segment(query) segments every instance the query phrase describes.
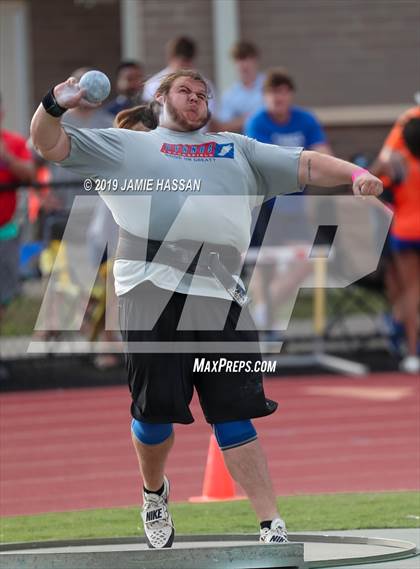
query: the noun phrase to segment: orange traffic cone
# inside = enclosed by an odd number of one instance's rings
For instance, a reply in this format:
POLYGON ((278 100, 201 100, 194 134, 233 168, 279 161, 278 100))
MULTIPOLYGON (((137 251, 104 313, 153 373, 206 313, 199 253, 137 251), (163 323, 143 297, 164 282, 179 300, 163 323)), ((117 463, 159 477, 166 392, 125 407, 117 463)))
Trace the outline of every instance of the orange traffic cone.
POLYGON ((225 464, 222 453, 217 443, 215 436, 212 434, 210 437, 210 441, 203 486, 203 492, 202 496, 188 498, 190 502, 203 502, 244 499, 235 495, 235 484, 225 464))

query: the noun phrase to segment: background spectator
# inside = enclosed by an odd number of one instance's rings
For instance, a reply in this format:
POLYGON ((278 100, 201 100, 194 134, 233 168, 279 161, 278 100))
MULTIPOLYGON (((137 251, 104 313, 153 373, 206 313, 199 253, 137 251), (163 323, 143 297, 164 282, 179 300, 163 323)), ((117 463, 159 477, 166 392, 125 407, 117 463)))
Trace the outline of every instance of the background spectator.
POLYGON ((313 114, 307 110, 293 104, 295 85, 293 80, 285 68, 276 68, 268 71, 263 84, 264 98, 264 108, 249 118, 245 126, 245 133, 249 136, 263 142, 283 146, 301 146, 307 149, 315 150, 319 152, 330 153, 330 149, 327 143, 325 134, 319 122, 313 114))
POLYGON ((394 211, 394 216, 390 234, 390 247, 394 264, 389 270, 393 278, 388 278, 388 295, 393 308, 392 334, 398 335, 402 323, 407 343, 407 354, 401 362, 401 369, 408 373, 418 373, 420 369, 420 360, 417 353, 417 347, 419 324, 418 325, 420 301, 420 139, 420 105, 410 109, 399 118, 389 134, 374 166, 376 172, 385 174, 389 181, 394 211))
POLYGON ((142 103, 144 75, 142 66, 139 62, 131 60, 121 61, 117 69, 116 76, 116 86, 117 96, 106 106, 106 110, 115 117, 120 111, 133 107, 142 103))
POLYGON ((261 108, 264 104, 263 95, 263 90, 264 74, 259 72, 259 53, 257 48, 253 43, 245 41, 239 41, 233 47, 231 51, 231 55, 235 63, 239 79, 226 91, 222 95, 221 106, 218 118, 220 122, 218 129, 235 132, 242 132, 246 119, 261 108))
MULTIPOLYGON (((19 289, 19 227, 14 218, 17 206, 17 189, 16 185, 22 182, 29 182, 33 181, 35 173, 30 152, 23 137, 16 133, 2 129, 4 113, 0 94, 0 327, 5 308, 17 293, 19 289)), ((0 380, 8 374, 0 361, 0 380)))
MULTIPOLYGON (((195 41, 188 37, 180 36, 169 41, 166 48, 167 62, 167 66, 163 69, 151 77, 145 84, 143 94, 143 98, 147 101, 152 100, 161 81, 164 76, 182 69, 190 69, 195 67, 195 61, 197 54, 197 47, 195 41)), ((209 101, 209 108, 213 115, 216 109, 215 94, 216 92, 214 86, 208 78, 205 78, 212 96, 209 101)))
POLYGON ((4 115, 0 95, 0 183, 1 187, 0 194, 0 322, 4 306, 12 299, 18 289, 19 231, 18 225, 14 218, 17 205, 17 185, 22 182, 30 182, 34 180, 35 173, 30 152, 24 138, 16 133, 1 129, 4 115))
MULTIPOLYGON (((268 71, 263 84, 264 98, 264 107, 248 119, 245 125, 245 134, 261 142, 283 146, 301 146, 308 150, 314 150, 327 154, 331 153, 325 134, 319 122, 312 113, 293 104, 295 89, 294 81, 284 68, 276 68, 268 71)), ((275 271, 263 275, 261 271, 255 270, 253 279, 254 317, 260 327, 271 327, 273 323, 273 308, 286 299, 295 288, 308 275, 310 264, 302 260, 298 260, 288 267, 287 274, 277 278, 275 271)), ((269 233, 275 242, 265 240, 266 245, 286 245, 305 243, 309 237, 306 232, 307 225, 302 225, 302 217, 306 213, 304 196, 300 195, 298 199, 281 201, 281 207, 276 207, 273 199, 262 204, 255 227, 252 244, 257 246, 262 243, 271 214, 277 217, 275 225, 279 230, 278 234, 269 233)))
MULTIPOLYGON (((404 126, 411 118, 420 117, 420 96, 416 106, 409 109, 398 118, 387 137, 378 156, 370 168, 373 173, 382 177, 384 184, 385 191, 382 199, 387 202, 388 207, 394 208, 394 191, 404 179, 406 172, 404 159, 400 151, 405 147, 402 131, 404 126)), ((391 313, 384 316, 389 335, 389 345, 391 352, 400 357, 404 352, 405 331, 403 322, 404 304, 403 292, 392 244, 392 237, 390 232, 385 245, 382 257, 384 261, 384 276, 385 292, 391 308, 391 313)))

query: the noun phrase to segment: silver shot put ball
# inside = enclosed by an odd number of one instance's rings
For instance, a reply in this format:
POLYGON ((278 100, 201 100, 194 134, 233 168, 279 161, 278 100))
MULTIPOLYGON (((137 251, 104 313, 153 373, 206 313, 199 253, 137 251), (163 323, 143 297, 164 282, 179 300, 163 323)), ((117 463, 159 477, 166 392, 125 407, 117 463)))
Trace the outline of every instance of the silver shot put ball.
POLYGON ((86 100, 92 103, 99 103, 106 99, 110 93, 111 87, 109 79, 102 71, 92 70, 85 73, 81 78, 79 82, 79 87, 86 90, 84 97, 86 100))

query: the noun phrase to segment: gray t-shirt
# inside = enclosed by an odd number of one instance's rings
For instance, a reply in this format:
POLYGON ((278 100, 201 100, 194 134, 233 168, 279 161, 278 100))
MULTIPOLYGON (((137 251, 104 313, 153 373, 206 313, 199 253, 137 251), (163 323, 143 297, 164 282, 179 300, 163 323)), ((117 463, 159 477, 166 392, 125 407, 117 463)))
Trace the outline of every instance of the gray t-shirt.
MULTIPOLYGON (((53 191, 55 196, 61 203, 61 208, 63 212, 70 212, 75 198, 77 196, 83 195, 83 187, 80 183, 80 176, 79 174, 64 170, 53 163, 50 168, 53 183, 54 182, 61 182, 69 184, 64 187, 55 187, 53 191), (70 186, 70 182, 76 182, 70 186)), ((101 109, 96 109, 90 112, 81 114, 73 111, 67 112, 63 117, 63 127, 70 126, 78 128, 95 129, 109 128, 113 126, 113 118, 111 114, 101 109)))
MULTIPOLYGON (((100 190, 100 194, 110 209, 117 224, 132 234, 157 240, 173 241, 187 239, 223 245, 232 245, 242 252, 247 250, 250 240, 251 210, 265 200, 278 195, 299 191, 298 166, 302 148, 285 148, 264 144, 238 134, 226 133, 177 132, 161 127, 149 132, 141 132, 118 129, 87 130, 64 126, 71 139, 71 153, 60 165, 86 177, 94 178, 93 187, 100 190)), ((223 287, 211 277, 184 275, 177 269, 158 263, 118 260, 114 266, 116 292, 119 296, 147 279, 161 288, 200 295, 231 299, 223 287)))

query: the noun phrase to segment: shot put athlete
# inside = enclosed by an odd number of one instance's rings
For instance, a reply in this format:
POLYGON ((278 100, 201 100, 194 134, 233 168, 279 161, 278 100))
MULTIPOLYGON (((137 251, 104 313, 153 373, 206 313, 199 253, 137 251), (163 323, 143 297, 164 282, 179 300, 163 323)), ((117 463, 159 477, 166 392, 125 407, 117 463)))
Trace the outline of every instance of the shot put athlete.
MULTIPOLYGON (((61 125, 60 116, 68 109, 78 105, 84 94, 73 78, 56 86, 45 97, 33 117, 31 131, 34 144, 43 157, 91 178, 118 179, 122 187, 130 179, 152 179, 150 208, 138 194, 122 196, 100 192, 120 227, 120 238, 114 269, 116 292, 119 297, 122 334, 127 347, 126 363, 132 400, 132 438, 139 462, 143 483, 142 519, 148 544, 153 548, 171 547, 175 531, 168 509, 169 483, 165 473, 165 464, 174 441, 173 423, 193 423, 189 407, 195 387, 206 419, 213 429, 231 475, 246 492, 260 522, 260 542, 269 544, 287 542, 286 526, 279 513, 267 463, 251 419, 271 415, 278 404, 265 398, 261 374, 252 368, 235 373, 223 371, 211 373, 194 370, 194 356, 214 359, 221 354, 183 353, 175 347, 181 341, 258 344, 258 336, 246 306, 246 293, 239 278, 241 254, 247 249, 250 239, 250 211, 256 204, 280 194, 294 192, 308 183, 326 188, 351 183, 355 195, 379 195, 383 189, 380 180, 350 163, 312 151, 263 144, 238 134, 228 133, 202 133, 201 129, 209 120, 207 84, 200 74, 191 70, 181 70, 164 78, 155 96, 161 116, 149 122, 149 133, 120 129, 78 129, 61 125), (161 180, 199 180, 199 192, 164 192, 156 183, 161 180), (146 341, 171 343, 167 353, 143 353, 131 347, 146 341), (239 318, 248 325, 236 326, 239 318), (162 308, 156 317, 156 305, 162 308)), ((234 364, 239 360, 262 361, 258 350, 250 348, 248 353, 223 353, 234 364)))

